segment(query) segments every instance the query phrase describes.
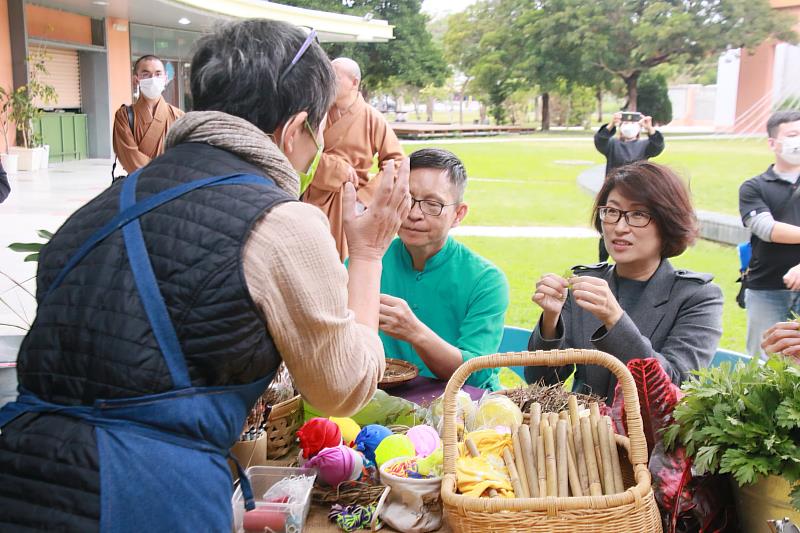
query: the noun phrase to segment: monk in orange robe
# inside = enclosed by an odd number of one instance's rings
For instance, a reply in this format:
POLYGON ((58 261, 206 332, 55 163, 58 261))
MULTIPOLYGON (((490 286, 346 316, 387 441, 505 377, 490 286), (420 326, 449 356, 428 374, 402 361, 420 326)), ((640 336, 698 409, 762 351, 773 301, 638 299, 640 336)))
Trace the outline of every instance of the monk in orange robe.
POLYGON ((116 155, 124 169, 130 173, 146 165, 154 158, 163 153, 165 140, 168 129, 176 120, 184 115, 183 111, 167 103, 161 95, 167 83, 167 78, 163 63, 157 56, 148 55, 138 59, 134 65, 134 82, 139 86, 139 97, 133 107, 133 130, 129 121, 127 106, 121 106, 115 115, 113 134, 113 147, 116 155))
POLYGON ((337 75, 337 92, 336 99, 328 114, 324 136, 324 151, 312 182, 303 196, 303 201, 315 205, 325 212, 330 222, 330 227, 342 260, 349 256, 342 221, 342 192, 344 184, 350 181, 356 186, 359 203, 368 208, 380 177, 370 174, 376 157, 380 169, 385 161, 393 159, 398 162, 405 158, 398 139, 382 114, 366 102, 359 91, 361 77, 360 68, 356 62, 347 58, 337 58, 332 63, 337 75))

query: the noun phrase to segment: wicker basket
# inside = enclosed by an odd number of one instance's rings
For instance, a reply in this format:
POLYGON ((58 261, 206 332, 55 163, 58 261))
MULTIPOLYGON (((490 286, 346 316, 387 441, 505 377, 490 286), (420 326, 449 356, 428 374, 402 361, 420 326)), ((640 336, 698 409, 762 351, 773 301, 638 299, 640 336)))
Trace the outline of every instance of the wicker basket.
POLYGON ((267 436, 267 444, 266 459, 271 460, 278 459, 286 455, 295 443, 296 433, 303 421, 303 404, 302 397, 298 395, 290 399, 272 406, 268 415, 266 428, 267 436))
POLYGON ((382 389, 387 389, 401 385, 417 377, 419 373, 419 369, 412 363, 400 359, 386 358, 386 368, 383 379, 378 383, 378 387, 382 389))
POLYGON ((476 357, 459 367, 447 383, 444 402, 444 477, 442 487, 442 500, 449 524, 454 531, 467 533, 514 532, 543 532, 570 533, 578 531, 614 533, 662 532, 660 516, 651 487, 651 478, 647 467, 648 455, 635 383, 627 368, 615 358, 601 351, 570 349, 551 351, 522 352, 476 357), (583 497, 556 497, 513 499, 467 497, 456 492, 456 460, 458 453, 456 434, 456 395, 472 372, 480 369, 508 366, 561 366, 570 363, 601 365, 612 371, 622 385, 626 406, 626 410, 629 438, 616 436, 626 491, 615 495, 583 497))

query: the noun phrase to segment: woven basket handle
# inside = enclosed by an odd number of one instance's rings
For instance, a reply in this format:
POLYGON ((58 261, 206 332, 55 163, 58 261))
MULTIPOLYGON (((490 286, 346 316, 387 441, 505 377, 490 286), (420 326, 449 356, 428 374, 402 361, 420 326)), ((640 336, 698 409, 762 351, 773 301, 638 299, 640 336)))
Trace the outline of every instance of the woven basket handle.
POLYGON ((630 443, 630 460, 633 465, 640 464, 648 465, 648 451, 641 418, 638 393, 632 375, 624 364, 611 355, 597 350, 575 349, 509 353, 476 357, 461 365, 450 378, 445 390, 443 403, 444 409, 444 473, 455 474, 455 464, 458 454, 456 424, 456 410, 457 394, 472 373, 481 369, 508 366, 547 366, 556 367, 574 363, 604 366, 615 375, 622 386, 630 443))

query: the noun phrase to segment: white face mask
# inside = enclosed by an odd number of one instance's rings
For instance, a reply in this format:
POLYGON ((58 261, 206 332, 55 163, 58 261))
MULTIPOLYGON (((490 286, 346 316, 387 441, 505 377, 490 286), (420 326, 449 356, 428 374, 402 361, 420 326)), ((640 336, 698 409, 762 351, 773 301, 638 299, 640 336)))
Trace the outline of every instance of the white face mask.
POLYGON ((634 138, 638 136, 641 130, 640 124, 635 123, 623 123, 620 127, 620 131, 624 139, 625 138, 634 138))
POLYGON ((786 137, 781 142, 782 147, 781 150, 781 158, 789 164, 793 166, 800 165, 800 136, 793 137, 786 137))
POLYGON ((151 78, 139 80, 139 88, 142 95, 149 99, 156 99, 160 96, 164 89, 166 84, 166 79, 163 77, 153 77, 151 78))

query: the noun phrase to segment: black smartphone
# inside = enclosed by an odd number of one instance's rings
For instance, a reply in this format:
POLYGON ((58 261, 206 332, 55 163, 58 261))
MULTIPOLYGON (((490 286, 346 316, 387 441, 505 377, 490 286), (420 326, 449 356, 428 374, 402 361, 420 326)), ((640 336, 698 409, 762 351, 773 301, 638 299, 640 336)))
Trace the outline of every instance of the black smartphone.
POLYGON ((622 112, 621 119, 622 122, 637 122, 641 120, 643 115, 638 112, 622 112))

